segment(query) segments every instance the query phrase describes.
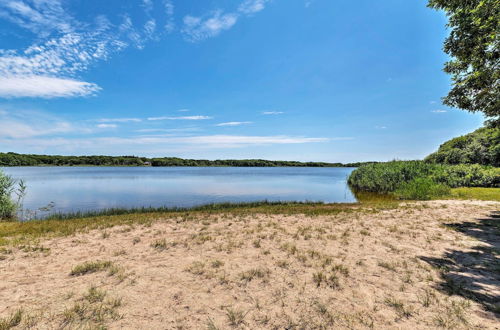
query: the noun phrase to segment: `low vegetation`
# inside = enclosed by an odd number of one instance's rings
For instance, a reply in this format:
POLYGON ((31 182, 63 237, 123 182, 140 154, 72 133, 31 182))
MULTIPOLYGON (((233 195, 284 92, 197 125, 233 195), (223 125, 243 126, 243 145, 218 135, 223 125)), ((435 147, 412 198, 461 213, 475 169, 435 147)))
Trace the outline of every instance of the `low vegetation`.
POLYGON ((450 192, 450 188, 465 187, 500 187, 500 168, 479 165, 475 164, 469 165, 453 165, 433 164, 422 161, 394 161, 390 162, 364 165, 352 172, 348 182, 353 189, 363 191, 385 194, 391 194, 401 199, 424 200, 449 196, 450 192))

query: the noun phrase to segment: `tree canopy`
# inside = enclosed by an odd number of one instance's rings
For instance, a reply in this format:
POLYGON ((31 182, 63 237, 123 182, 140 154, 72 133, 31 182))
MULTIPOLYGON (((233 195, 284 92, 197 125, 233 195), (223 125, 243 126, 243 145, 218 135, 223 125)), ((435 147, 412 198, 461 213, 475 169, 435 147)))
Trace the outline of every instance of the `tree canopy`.
POLYGON ((500 39, 499 35, 500 29, 500 0, 429 0, 428 6, 432 8, 445 11, 449 19, 448 26, 451 31, 444 43, 444 51, 451 56, 451 60, 445 63, 444 71, 452 76, 453 86, 447 96, 443 98, 444 104, 473 112, 483 112, 493 126, 500 126, 500 39))
POLYGON ((439 147, 438 151, 430 155, 426 159, 427 162, 448 164, 475 164, 490 165, 500 167, 500 129, 496 128, 481 128, 471 133, 463 136, 454 138, 444 143, 439 147))

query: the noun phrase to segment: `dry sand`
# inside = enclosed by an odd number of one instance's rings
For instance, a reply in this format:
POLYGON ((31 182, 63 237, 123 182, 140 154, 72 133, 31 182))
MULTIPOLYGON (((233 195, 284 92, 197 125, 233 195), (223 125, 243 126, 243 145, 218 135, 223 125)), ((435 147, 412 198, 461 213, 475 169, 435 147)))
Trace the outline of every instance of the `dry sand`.
POLYGON ((366 328, 389 329, 465 328, 500 329, 500 318, 492 310, 500 311, 500 243, 498 211, 500 203, 471 201, 433 201, 417 203, 379 212, 355 211, 326 216, 270 215, 233 216, 224 214, 203 217, 171 218, 159 219, 150 226, 122 226, 41 241, 35 246, 5 250, 0 254, 0 316, 6 320, 19 309, 23 309, 22 320, 16 328, 51 329, 65 328, 154 329, 327 329, 336 328, 361 329, 366 328), (111 261, 95 272, 77 276, 69 275, 75 266, 94 261, 111 261))

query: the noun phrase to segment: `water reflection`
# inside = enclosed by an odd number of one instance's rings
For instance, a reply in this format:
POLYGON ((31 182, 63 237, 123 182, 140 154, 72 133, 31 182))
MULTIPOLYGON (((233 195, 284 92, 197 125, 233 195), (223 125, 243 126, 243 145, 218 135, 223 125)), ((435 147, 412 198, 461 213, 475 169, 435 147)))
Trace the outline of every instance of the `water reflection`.
POLYGON ((146 167, 14 167, 1 170, 17 179, 24 179, 28 187, 28 193, 23 204, 26 209, 35 210, 54 201, 53 212, 67 212, 97 210, 109 208, 158 207, 162 206, 173 207, 188 207, 210 203, 233 202, 246 202, 266 200, 273 201, 320 201, 328 203, 337 202, 355 202, 356 199, 346 184, 346 180, 353 168, 255 168, 203 167, 190 168, 182 167, 150 168, 146 167))

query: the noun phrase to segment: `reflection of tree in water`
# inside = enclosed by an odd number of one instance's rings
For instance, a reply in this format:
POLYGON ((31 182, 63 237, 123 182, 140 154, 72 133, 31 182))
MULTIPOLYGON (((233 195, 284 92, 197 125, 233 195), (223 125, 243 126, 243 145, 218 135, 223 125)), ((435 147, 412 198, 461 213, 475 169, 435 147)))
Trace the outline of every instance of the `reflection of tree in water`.
POLYGON ((481 304, 487 309, 496 313, 497 317, 500 317, 500 210, 492 213, 490 217, 479 219, 475 222, 466 222, 454 224, 446 224, 446 226, 474 238, 483 244, 476 245, 467 251, 450 250, 445 253, 442 258, 421 257, 421 259, 440 269, 443 281, 438 288, 450 295, 459 295, 477 302, 481 304))

